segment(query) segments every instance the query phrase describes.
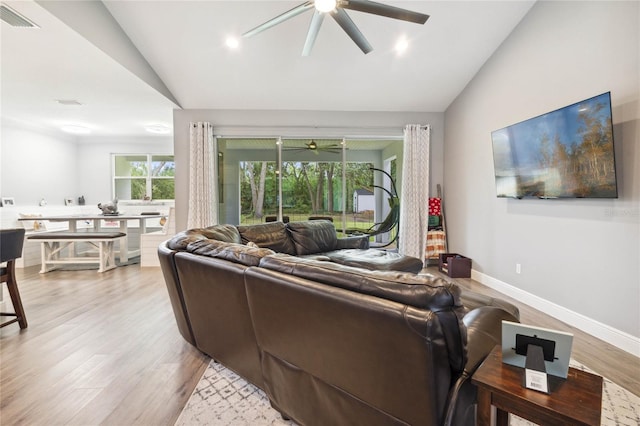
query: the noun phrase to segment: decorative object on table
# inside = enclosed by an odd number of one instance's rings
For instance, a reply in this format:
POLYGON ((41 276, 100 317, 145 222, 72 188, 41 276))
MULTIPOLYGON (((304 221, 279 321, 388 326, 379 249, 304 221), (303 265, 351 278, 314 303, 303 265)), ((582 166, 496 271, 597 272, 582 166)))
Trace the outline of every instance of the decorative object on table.
POLYGON ((78 205, 85 205, 85 200, 84 196, 80 196, 79 198, 78 196, 78 205))
POLYGON ((42 198, 39 203, 39 206, 45 206, 47 205, 47 201, 43 198, 42 198))
POLYGON ((15 201, 13 197, 2 197, 1 201, 3 206, 6 207, 13 206, 15 205, 15 201))
POLYGON ((65 198, 65 206, 70 206, 74 205, 74 200, 71 198, 65 198))
POLYGON ((573 339, 573 334, 539 327, 506 321, 502 321, 502 359, 504 363, 524 368, 526 373, 524 387, 546 393, 551 392, 547 375, 551 375, 567 380, 573 339), (532 346, 539 347, 542 355, 541 364, 539 368, 531 363, 530 356, 538 356, 528 351, 532 346))
POLYGON ((103 214, 106 215, 118 215, 118 199, 116 198, 110 202, 104 203, 100 203, 97 205, 100 210, 102 210, 103 214))
POLYGON ((18 216, 21 220, 24 219, 22 222, 24 229, 38 231, 42 230, 46 230, 46 227, 43 221, 41 220, 42 216, 41 214, 31 214, 19 213, 18 216), (27 220, 27 219, 33 219, 33 222, 27 220))

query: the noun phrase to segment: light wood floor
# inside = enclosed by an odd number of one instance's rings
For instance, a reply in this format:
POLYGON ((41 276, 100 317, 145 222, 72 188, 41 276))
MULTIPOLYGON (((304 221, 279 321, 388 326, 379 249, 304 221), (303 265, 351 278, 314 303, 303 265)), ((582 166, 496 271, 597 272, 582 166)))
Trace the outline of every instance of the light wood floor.
POLYGON ((183 340, 177 329, 160 269, 131 265, 99 274, 95 271, 57 271, 39 275, 37 266, 18 271, 18 282, 29 326, 21 332, 16 324, 0 329, 0 424, 4 426, 15 425, 173 425, 209 361, 201 353, 183 340))
MULTIPOLYGON (((56 271, 40 276, 37 266, 18 271, 19 285, 29 324, 26 330, 20 331, 16 323, 0 330, 0 425, 173 425, 208 363, 208 359, 184 341, 177 331, 160 268, 142 268, 132 265, 100 274, 94 271, 56 271)), ((640 359, 578 331, 520 304, 523 322, 575 332, 574 358, 640 396, 640 359)), ((497 293, 471 280, 457 280, 461 285, 488 294, 497 293)))

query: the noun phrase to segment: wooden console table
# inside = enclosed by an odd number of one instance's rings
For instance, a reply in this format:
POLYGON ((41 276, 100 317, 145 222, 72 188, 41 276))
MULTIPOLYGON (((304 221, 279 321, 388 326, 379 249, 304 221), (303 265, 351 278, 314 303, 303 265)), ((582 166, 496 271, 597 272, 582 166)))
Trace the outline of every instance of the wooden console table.
POLYGON ((508 412, 535 423, 545 425, 588 425, 599 426, 601 421, 601 412, 603 379, 599 376, 569 367, 568 379, 564 380, 550 376, 550 395, 525 388, 523 384, 524 369, 502 363, 501 346, 496 346, 472 377, 472 383, 478 386, 477 424, 480 426, 491 425, 491 405, 496 406, 496 426, 508 426, 508 412))

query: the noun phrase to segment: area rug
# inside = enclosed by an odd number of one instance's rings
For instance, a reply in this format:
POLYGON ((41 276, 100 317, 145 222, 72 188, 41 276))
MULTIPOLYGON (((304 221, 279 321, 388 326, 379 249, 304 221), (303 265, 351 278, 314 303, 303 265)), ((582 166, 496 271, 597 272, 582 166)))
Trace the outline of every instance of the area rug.
MULTIPOLYGON (((264 392, 223 366, 211 361, 175 424, 177 426, 201 426, 205 425, 224 426, 259 426, 272 425, 295 426, 293 422, 283 420, 279 413, 271 407, 264 392)), ((604 377, 601 425, 612 426, 640 426, 640 398, 622 388, 604 377)), ((510 415, 510 426, 530 426, 535 425, 516 416, 510 415)), ((573 360, 570 366, 583 370, 592 371, 573 360)))

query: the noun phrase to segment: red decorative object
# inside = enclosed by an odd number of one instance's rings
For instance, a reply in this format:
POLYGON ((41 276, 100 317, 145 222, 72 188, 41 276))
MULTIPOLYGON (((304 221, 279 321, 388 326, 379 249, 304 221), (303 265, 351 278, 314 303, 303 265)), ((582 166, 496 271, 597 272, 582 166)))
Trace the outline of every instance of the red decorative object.
POLYGON ((429 198, 429 215, 432 216, 440 216, 441 214, 441 200, 440 198, 432 197, 433 198, 429 198))

